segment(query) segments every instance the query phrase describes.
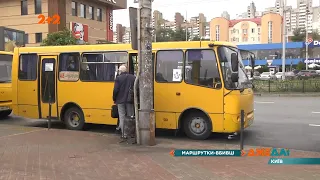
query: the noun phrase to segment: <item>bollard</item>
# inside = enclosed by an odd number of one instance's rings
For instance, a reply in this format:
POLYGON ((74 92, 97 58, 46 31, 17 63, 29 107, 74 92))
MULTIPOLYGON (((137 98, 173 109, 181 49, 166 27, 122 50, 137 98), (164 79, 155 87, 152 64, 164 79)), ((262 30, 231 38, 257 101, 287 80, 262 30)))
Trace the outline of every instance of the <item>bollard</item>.
POLYGON ((240 128, 241 126, 240 131, 240 150, 243 150, 244 142, 244 110, 241 110, 241 117, 239 118, 241 118, 240 122, 241 123, 240 126, 241 124, 240 128))
POLYGON ((49 104, 49 111, 48 124, 48 131, 51 127, 51 101, 49 104))

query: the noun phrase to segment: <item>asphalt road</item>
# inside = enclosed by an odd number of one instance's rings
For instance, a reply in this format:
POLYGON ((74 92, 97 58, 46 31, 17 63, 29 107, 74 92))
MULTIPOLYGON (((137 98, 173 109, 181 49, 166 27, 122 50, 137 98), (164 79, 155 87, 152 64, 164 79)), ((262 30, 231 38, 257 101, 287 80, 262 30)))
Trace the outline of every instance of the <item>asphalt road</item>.
POLYGON ((255 97, 255 123, 249 129, 246 134, 246 143, 252 145, 269 146, 274 147, 295 149, 302 150, 316 151, 320 152, 320 97, 255 97))
MULTIPOLYGON (((259 97, 255 97, 255 121, 252 126, 245 131, 245 145, 265 146, 270 147, 295 149, 300 150, 315 151, 320 152, 320 97, 259 97)), ((29 130, 33 127, 40 127, 47 128, 47 123, 43 120, 31 120, 13 116, 8 119, 0 120, 0 138, 3 136, 18 134, 29 130), (15 128, 10 128, 6 125, 16 125, 15 128)), ((225 134, 214 134, 206 143, 239 143, 239 137, 229 140, 225 134)), ((114 127, 97 125, 89 125, 87 129, 89 131, 105 133, 114 133, 114 127)), ((168 131, 161 132, 157 132, 157 136, 164 138, 168 138, 172 139, 177 138, 187 139, 184 135, 182 135, 175 137, 174 132, 168 131)), ((53 122, 52 128, 64 129, 64 125, 59 122, 53 122)))

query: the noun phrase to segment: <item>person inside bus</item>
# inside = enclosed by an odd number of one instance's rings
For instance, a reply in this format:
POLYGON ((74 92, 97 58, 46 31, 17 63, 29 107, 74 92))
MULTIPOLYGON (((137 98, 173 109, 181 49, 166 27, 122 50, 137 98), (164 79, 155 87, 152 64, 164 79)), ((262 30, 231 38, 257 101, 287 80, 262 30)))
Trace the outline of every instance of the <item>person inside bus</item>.
POLYGON ((74 57, 73 56, 69 56, 68 66, 67 67, 67 71, 77 71, 76 68, 75 60, 73 59, 74 57))
POLYGON ((121 138, 126 139, 127 138, 127 134, 126 129, 124 123, 129 121, 127 121, 129 117, 134 116, 134 102, 128 102, 128 99, 134 99, 132 98, 127 98, 130 96, 134 86, 135 76, 127 72, 127 69, 125 65, 121 65, 119 68, 119 74, 120 74, 116 79, 114 84, 113 95, 113 100, 115 104, 116 104, 118 108, 119 120, 119 124, 118 129, 122 129, 121 130, 122 135, 121 138))
POLYGON ((163 77, 162 73, 157 73, 156 76, 156 81, 161 82, 169 82, 163 77))

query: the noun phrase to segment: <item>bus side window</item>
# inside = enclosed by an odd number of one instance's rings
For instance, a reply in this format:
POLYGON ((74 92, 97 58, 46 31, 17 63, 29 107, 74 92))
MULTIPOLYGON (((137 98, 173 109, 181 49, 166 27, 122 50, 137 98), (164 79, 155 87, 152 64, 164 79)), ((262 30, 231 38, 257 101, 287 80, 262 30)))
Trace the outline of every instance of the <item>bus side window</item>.
POLYGON ((59 56, 59 80, 62 81, 78 81, 79 79, 80 60, 80 54, 78 53, 61 53, 59 56))
POLYGON ((214 88, 215 83, 216 84, 220 84, 221 82, 216 59, 215 52, 211 50, 190 49, 186 51, 186 56, 185 75, 185 79, 186 83, 196 85, 214 88))
POLYGON ((81 67, 87 67, 85 68, 81 68, 80 77, 81 80, 86 81, 98 81, 102 82, 109 81, 114 81, 116 77, 117 69, 118 66, 124 64, 126 65, 128 61, 128 53, 126 52, 103 52, 99 53, 83 53, 81 64, 81 67))
POLYGON ((19 69, 18 76, 19 80, 36 80, 37 78, 37 64, 38 58, 37 54, 22 54, 21 56, 20 54, 19 69))
POLYGON ((155 78, 156 82, 164 83, 173 82, 181 82, 182 80, 182 71, 183 71, 182 67, 179 67, 179 63, 184 61, 184 54, 182 50, 161 50, 157 52, 156 57, 156 61, 155 78))

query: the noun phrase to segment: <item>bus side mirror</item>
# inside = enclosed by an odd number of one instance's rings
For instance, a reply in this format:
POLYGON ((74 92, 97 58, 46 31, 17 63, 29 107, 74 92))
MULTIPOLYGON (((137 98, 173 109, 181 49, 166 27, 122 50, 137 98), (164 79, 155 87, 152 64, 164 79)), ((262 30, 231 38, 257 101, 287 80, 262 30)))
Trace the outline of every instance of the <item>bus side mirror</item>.
POLYGON ((253 79, 254 74, 255 60, 254 56, 252 55, 251 54, 250 58, 252 70, 251 72, 251 76, 253 79))
POLYGON ((234 72, 231 74, 231 78, 232 82, 238 82, 239 77, 238 72, 234 72))
POLYGON ((251 66, 251 67, 255 67, 255 60, 253 56, 250 56, 251 66))
POLYGON ((236 53, 232 53, 231 56, 231 61, 232 71, 234 72, 238 72, 239 67, 238 54, 236 53))

